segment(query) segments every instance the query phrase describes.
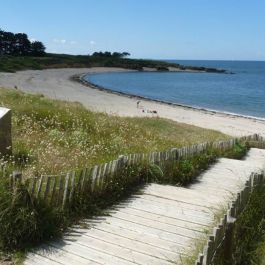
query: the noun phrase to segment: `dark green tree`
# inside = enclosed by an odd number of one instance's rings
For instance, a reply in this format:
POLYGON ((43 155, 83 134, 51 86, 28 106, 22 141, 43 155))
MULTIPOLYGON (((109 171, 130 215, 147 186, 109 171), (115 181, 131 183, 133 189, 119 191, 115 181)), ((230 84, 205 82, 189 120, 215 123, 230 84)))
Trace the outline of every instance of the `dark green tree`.
POLYGON ((36 56, 43 56, 45 53, 45 49, 46 49, 43 43, 39 41, 35 41, 31 43, 31 55, 36 56))
POLYGON ((0 29, 0 55, 4 55, 23 56, 30 55, 39 56, 43 55, 45 52, 45 47, 42 43, 37 41, 32 43, 30 41, 28 38, 27 34, 23 33, 17 33, 15 34, 11 32, 7 32, 3 30, 0 29))
POLYGON ((122 55, 122 57, 127 57, 131 55, 131 54, 127 52, 123 52, 122 55))
POLYGON ((16 55, 29 55, 31 51, 31 43, 28 38, 27 34, 23 33, 18 33, 13 36, 15 36, 15 40, 13 44, 14 45, 14 49, 13 54, 16 55))

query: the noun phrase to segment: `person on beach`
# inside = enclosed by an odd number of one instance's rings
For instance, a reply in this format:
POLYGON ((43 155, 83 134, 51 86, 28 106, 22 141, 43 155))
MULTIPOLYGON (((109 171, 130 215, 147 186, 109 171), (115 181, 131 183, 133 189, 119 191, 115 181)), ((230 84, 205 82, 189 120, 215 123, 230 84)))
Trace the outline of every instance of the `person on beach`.
POLYGON ((141 101, 137 101, 137 108, 139 108, 139 105, 141 101))

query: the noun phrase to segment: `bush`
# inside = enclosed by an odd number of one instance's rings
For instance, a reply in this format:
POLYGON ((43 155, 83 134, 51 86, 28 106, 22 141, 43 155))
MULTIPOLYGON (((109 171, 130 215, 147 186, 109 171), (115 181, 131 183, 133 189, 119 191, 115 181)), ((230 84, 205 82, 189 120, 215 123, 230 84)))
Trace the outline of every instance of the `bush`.
POLYGON ((259 264, 261 257, 255 254, 256 249, 261 241, 264 241, 265 231, 265 204, 264 206, 265 198, 265 187, 259 187, 252 193, 249 201, 246 207, 242 213, 237 220, 234 231, 233 240, 233 264, 240 265, 259 264))
POLYGON ((1 249, 7 250, 11 251, 15 249, 23 249, 27 247, 51 238, 60 235, 61 231, 61 225, 64 223, 58 211, 52 209, 45 205, 45 203, 39 200, 38 201, 32 198, 25 187, 23 185, 19 185, 14 191, 11 190, 7 180, 1 178, 0 183, 0 224, 1 222, 0 231, 0 245, 1 249))

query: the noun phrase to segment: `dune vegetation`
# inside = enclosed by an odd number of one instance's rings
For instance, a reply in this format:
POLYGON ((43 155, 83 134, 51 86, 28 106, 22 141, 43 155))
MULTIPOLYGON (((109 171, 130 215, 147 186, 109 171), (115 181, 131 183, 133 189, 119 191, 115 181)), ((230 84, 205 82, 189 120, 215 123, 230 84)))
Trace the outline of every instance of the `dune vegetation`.
POLYGON ((76 194, 70 206, 65 209, 50 206, 44 199, 32 196, 26 184, 25 179, 35 176, 65 173, 70 170, 78 170, 115 159, 120 155, 135 153, 145 153, 210 141, 224 140, 232 138, 219 132, 158 118, 128 118, 93 112, 86 109, 80 104, 48 99, 41 95, 33 95, 24 93, 14 89, 0 88, 0 105, 12 109, 12 119, 13 155, 9 157, 2 157, 1 164, 6 165, 10 174, 12 170, 22 171, 25 181, 17 185, 15 189, 10 184, 10 178, 0 178, 0 260, 2 250, 5 257, 10 252, 14 258, 17 250, 25 250, 56 237, 60 237, 67 227, 79 220, 93 215, 102 214, 105 209, 139 190, 140 186, 149 182, 183 185, 191 183, 202 171, 207 169, 220 156, 240 158, 246 153, 247 148, 238 144, 230 150, 220 151, 211 148, 204 153, 188 158, 181 159, 175 163, 173 170, 167 169, 163 172, 157 166, 143 163, 133 167, 128 167, 120 174, 115 175, 103 191, 94 193, 88 192, 82 195, 76 194))
POLYGON ((174 147, 179 147, 207 141, 211 141, 227 139, 229 137, 219 132, 158 118, 128 118, 113 116, 103 113, 96 113, 88 110, 78 103, 72 103, 48 99, 40 95, 25 94, 16 90, 6 89, 0 89, 0 105, 12 109, 13 147, 13 155, 9 160, 23 171, 28 176, 44 174, 58 174, 69 170, 82 168, 86 166, 91 166, 115 159, 120 155, 135 153, 144 153, 158 151, 162 151, 174 147))

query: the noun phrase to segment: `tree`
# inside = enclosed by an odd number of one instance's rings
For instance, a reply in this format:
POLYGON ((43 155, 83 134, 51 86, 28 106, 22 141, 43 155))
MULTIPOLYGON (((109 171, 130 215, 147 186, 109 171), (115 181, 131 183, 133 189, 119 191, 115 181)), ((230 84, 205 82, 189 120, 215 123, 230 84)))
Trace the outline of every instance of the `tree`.
POLYGON ((123 58, 131 55, 131 54, 127 52, 123 52, 122 55, 123 58))
POLYGON ((7 54, 8 55, 12 54, 14 51, 14 46, 15 38, 14 34, 10 32, 6 32, 2 30, 0 32, 0 54, 3 55, 7 54))
POLYGON ((0 55, 14 55, 19 56, 32 55, 39 56, 44 54, 45 52, 45 47, 42 43, 37 41, 32 43, 30 41, 28 38, 27 34, 23 33, 17 33, 15 34, 11 32, 7 32, 3 30, 0 29, 0 55))
POLYGON ((36 56, 43 56, 45 53, 45 49, 46 49, 43 43, 39 41, 35 41, 31 43, 31 55, 36 56))
POLYGON ((112 57, 117 58, 121 58, 121 56, 122 54, 118 52, 113 52, 112 55, 112 57))
POLYGON ((13 53, 16 55, 26 55, 30 54, 31 47, 31 43, 28 38, 27 34, 23 33, 16 33, 18 34, 14 34, 15 39, 13 45, 14 45, 14 49, 13 53))
POLYGON ((129 54, 131 53, 125 52, 122 53, 118 52, 114 52, 112 53, 108 51, 103 52, 101 51, 99 52, 95 52, 91 55, 94 57, 103 57, 107 58, 105 57, 112 58, 123 58, 131 55, 129 54))

